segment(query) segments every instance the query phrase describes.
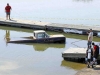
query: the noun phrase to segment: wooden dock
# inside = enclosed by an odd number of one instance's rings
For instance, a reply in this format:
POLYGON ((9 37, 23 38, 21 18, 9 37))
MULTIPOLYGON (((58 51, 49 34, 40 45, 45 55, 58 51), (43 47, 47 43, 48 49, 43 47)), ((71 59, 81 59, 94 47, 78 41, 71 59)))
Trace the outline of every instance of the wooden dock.
POLYGON ((28 20, 12 19, 13 20, 5 20, 5 18, 0 18, 0 25, 6 26, 19 27, 24 28, 37 29, 48 30, 53 31, 64 32, 64 29, 69 29, 72 31, 70 32, 78 30, 81 31, 86 31, 90 29, 90 28, 94 29, 92 30, 97 33, 98 32, 100 32, 100 25, 95 26, 97 25, 94 26, 92 25, 93 26, 80 25, 66 24, 53 23, 47 22, 38 21, 28 20))

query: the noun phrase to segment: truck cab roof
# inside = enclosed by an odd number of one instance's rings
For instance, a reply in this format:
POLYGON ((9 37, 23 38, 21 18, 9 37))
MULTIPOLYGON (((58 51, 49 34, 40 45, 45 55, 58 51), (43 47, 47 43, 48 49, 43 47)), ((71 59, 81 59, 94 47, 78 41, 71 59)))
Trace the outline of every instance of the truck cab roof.
POLYGON ((50 36, 43 30, 35 30, 37 31, 33 31, 33 34, 36 39, 44 38, 48 38, 50 36))

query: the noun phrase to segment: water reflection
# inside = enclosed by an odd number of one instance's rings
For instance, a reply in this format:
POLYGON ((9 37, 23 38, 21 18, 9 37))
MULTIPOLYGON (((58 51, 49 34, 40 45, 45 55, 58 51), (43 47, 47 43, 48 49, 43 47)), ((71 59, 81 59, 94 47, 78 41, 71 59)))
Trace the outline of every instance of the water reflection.
POLYGON ((85 65, 87 64, 85 64, 74 62, 62 60, 61 65, 62 66, 68 68, 68 67, 73 69, 78 70, 82 69, 87 66, 85 65))
POLYGON ((4 38, 6 42, 6 46, 7 46, 7 42, 10 41, 10 31, 8 30, 6 30, 6 33, 4 38))
POLYGON ((94 0, 74 0, 72 1, 83 2, 90 2, 94 0))
POLYGON ((65 44, 42 44, 36 43, 34 44, 25 44, 28 45, 33 46, 34 50, 37 51, 44 51, 49 48, 65 48, 65 44))

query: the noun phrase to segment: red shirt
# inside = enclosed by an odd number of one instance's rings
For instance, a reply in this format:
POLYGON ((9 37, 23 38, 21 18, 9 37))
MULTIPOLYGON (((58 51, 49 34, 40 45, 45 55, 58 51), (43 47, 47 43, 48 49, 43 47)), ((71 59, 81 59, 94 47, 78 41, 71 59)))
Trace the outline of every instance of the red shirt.
POLYGON ((11 6, 6 6, 5 8, 6 12, 10 12, 11 8, 11 6))
POLYGON ((97 46, 96 45, 93 46, 94 48, 95 51, 97 48, 97 46))

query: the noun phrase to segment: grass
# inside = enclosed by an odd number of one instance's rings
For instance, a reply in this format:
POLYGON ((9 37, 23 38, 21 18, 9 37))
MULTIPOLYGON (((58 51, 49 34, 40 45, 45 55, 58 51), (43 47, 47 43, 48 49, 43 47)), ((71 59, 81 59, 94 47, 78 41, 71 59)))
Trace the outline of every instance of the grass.
MULTIPOLYGON (((63 35, 64 35, 68 38, 73 38, 78 39, 87 40, 88 39, 88 35, 84 35, 74 34, 67 33, 63 33, 63 35)), ((93 41, 100 42, 100 37, 94 36, 93 37, 93 41)))

